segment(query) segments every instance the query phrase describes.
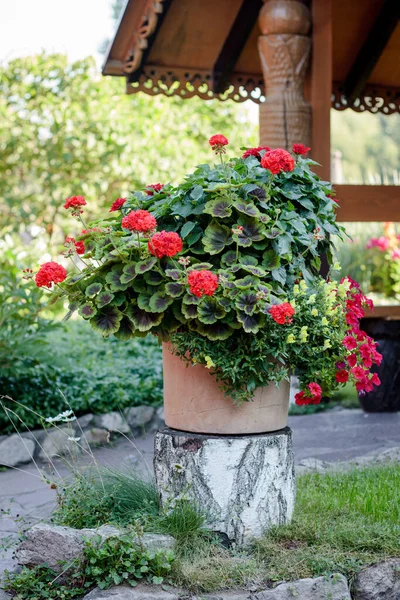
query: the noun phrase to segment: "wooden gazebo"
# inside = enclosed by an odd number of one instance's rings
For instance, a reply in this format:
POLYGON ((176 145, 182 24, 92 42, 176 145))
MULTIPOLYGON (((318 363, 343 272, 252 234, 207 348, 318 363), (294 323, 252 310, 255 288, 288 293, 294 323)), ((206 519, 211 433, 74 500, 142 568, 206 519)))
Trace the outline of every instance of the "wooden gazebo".
MULTIPOLYGON (((290 147, 293 142, 302 142, 312 147, 312 157, 322 164, 319 174, 328 180, 330 176, 330 109, 381 112, 388 115, 400 111, 400 0, 201 0, 128 0, 120 19, 115 37, 110 46, 103 70, 104 75, 126 77, 128 93, 143 92, 150 94, 178 95, 183 98, 198 96, 206 100, 213 98, 241 102, 249 98, 260 105, 260 142, 273 146, 290 147)), ((337 195, 340 200, 339 220, 344 221, 400 221, 400 187, 337 185, 337 195)))

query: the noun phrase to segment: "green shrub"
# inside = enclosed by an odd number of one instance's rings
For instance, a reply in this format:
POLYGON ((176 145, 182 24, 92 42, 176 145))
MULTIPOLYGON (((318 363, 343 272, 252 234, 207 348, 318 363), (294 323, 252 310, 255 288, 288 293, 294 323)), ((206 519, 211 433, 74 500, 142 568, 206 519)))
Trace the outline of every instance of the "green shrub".
MULTIPOLYGON (((48 333, 45 339, 48 349, 37 365, 33 357, 22 364, 18 364, 12 369, 0 369, 0 393, 7 395, 28 408, 5 401, 7 406, 16 412, 29 428, 33 428, 41 425, 42 419, 30 411, 34 411, 43 417, 53 416, 70 407, 78 415, 90 412, 99 414, 142 404, 157 406, 162 403, 162 373, 161 350, 156 339, 150 336, 146 339, 123 342, 115 339, 105 340, 97 338, 86 323, 71 322, 48 333), (68 402, 68 407, 60 392, 64 395, 68 402)), ((5 412, 0 410, 0 433, 7 433, 14 430, 5 412)))

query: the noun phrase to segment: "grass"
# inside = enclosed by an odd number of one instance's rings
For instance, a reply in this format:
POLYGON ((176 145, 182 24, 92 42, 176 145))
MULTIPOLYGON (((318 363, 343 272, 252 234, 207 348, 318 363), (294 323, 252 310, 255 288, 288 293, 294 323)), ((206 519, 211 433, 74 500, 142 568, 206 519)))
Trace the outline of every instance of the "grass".
POLYGON ((223 547, 218 539, 204 528, 205 516, 187 501, 180 501, 169 511, 161 511, 156 490, 152 481, 144 482, 130 472, 102 470, 84 478, 85 486, 77 480, 61 496, 61 503, 55 515, 57 523, 81 527, 112 523, 123 525, 138 519, 143 525, 145 530, 170 534, 177 538, 177 559, 174 564, 172 582, 196 593, 236 587, 247 588, 264 588, 279 581, 324 575, 339 572, 351 579, 366 565, 375 563, 388 557, 400 557, 400 465, 370 467, 345 473, 303 475, 299 478, 295 511, 292 522, 288 525, 273 528, 263 539, 257 541, 253 547, 240 552, 223 547))

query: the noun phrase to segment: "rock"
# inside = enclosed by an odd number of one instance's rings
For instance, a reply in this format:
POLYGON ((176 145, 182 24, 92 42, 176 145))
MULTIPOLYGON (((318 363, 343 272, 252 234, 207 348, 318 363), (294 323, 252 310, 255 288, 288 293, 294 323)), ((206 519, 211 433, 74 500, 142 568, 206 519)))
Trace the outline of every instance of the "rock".
POLYGON ((85 432, 82 440, 91 446, 101 445, 109 443, 110 439, 110 432, 105 429, 94 427, 85 432))
POLYGON ((357 577, 354 584, 355 600, 400 600, 400 559, 393 559, 379 563, 360 572, 357 577))
POLYGON ((119 586, 110 588, 106 590, 95 589, 85 596, 83 600, 163 600, 178 600, 183 597, 179 592, 179 590, 172 592, 165 591, 158 586, 153 586, 139 585, 133 588, 126 586, 119 586))
MULTIPOLYGON (((31 567, 46 563, 57 572, 63 571, 63 564, 72 562, 79 557, 82 551, 85 541, 99 535, 105 540, 111 537, 117 537, 125 531, 116 527, 105 525, 95 529, 84 529, 80 530, 72 528, 45 524, 37 524, 25 533, 25 539, 21 542, 16 551, 16 557, 19 564, 31 567)), ((173 549, 175 542, 174 538, 168 535, 146 533, 141 537, 141 542, 145 548, 152 551, 173 549)))
POLYGON ((130 428, 125 418, 118 412, 112 412, 101 415, 95 415, 94 422, 95 426, 114 432, 130 433, 130 428))
POLYGON ((10 595, 4 591, 0 589, 0 600, 11 600, 11 595, 10 595))
POLYGON ((128 423, 131 428, 134 429, 142 428, 151 421, 154 415, 155 411, 154 407, 141 405, 143 406, 130 407, 126 412, 125 416, 128 423))
POLYGON ((87 414, 77 418, 75 423, 74 424, 77 431, 83 430, 87 428, 93 421, 94 419, 94 415, 90 413, 87 414))
POLYGON ((17 433, 6 437, 0 442, 0 465, 4 466, 13 467, 19 464, 29 463, 32 459, 35 449, 35 443, 32 439, 24 438, 22 439, 17 433))
POLYGON ((284 583, 271 590, 267 590, 250 595, 248 600, 344 600, 351 600, 350 592, 348 586, 346 578, 340 574, 335 574, 328 577, 321 577, 314 579, 303 579, 290 583, 284 583))
POLYGON ((312 458, 308 458, 302 460, 296 467, 296 474, 301 475, 309 473, 325 473, 330 467, 331 463, 326 462, 319 459, 312 458))
POLYGON ((46 460, 59 456, 70 455, 75 455, 79 454, 80 450, 78 443, 81 443, 73 440, 74 438, 79 439, 79 435, 76 436, 74 431, 71 431, 71 427, 59 427, 49 429, 41 443, 42 448, 39 454, 39 458, 46 460))
POLYGON ((294 467, 291 430, 287 428, 276 433, 240 436, 219 436, 192 434, 166 428, 156 434, 154 466, 157 484, 163 506, 170 507, 177 498, 184 496, 192 500, 205 511, 208 528, 225 534, 238 544, 249 543, 253 537, 261 537, 269 526, 288 522, 293 512, 295 493, 294 467))

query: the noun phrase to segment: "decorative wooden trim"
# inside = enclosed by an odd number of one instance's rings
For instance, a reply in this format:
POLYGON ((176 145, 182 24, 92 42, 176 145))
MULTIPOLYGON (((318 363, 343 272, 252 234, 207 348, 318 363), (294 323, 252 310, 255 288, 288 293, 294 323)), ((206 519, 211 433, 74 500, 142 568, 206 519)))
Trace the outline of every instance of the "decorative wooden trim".
POLYGON ((333 82, 332 109, 341 110, 351 109, 357 112, 361 112, 382 113, 387 115, 396 113, 400 113, 400 88, 388 88, 380 86, 367 85, 361 95, 353 101, 349 99, 345 92, 344 84, 333 82))
POLYGON ((236 74, 230 77, 231 82, 228 88, 222 93, 214 93, 213 88, 213 77, 210 71, 200 71, 192 72, 182 69, 167 70, 163 68, 146 65, 136 82, 127 82, 127 94, 142 91, 150 95, 162 94, 166 96, 176 95, 186 99, 196 96, 206 100, 210 100, 216 98, 222 101, 230 99, 240 103, 250 99, 257 103, 264 101, 263 91, 264 83, 262 79, 243 74, 236 74))
POLYGON ((387 305, 375 306, 373 311, 368 309, 366 311, 365 318, 385 318, 389 320, 396 320, 400 319, 400 304, 398 305, 387 305))
POLYGON ((400 222, 400 186, 349 185, 334 185, 340 207, 338 210, 338 221, 345 222, 378 222, 391 221, 400 222))

